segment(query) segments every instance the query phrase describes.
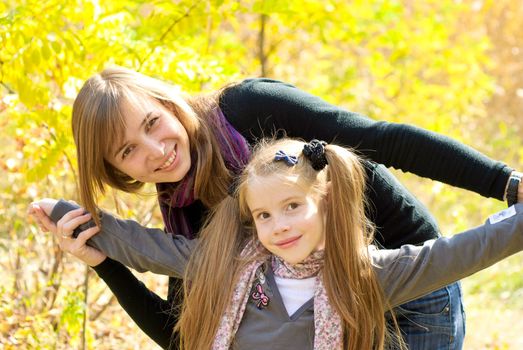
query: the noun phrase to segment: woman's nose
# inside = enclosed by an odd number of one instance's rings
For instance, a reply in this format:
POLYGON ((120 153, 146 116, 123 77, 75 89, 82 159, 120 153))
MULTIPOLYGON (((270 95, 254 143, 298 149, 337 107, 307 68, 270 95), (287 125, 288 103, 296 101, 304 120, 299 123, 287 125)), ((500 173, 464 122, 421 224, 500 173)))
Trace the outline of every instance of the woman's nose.
POLYGON ((165 156, 165 144, 162 142, 156 140, 148 139, 145 141, 146 147, 151 158, 155 159, 157 158, 161 158, 165 156))

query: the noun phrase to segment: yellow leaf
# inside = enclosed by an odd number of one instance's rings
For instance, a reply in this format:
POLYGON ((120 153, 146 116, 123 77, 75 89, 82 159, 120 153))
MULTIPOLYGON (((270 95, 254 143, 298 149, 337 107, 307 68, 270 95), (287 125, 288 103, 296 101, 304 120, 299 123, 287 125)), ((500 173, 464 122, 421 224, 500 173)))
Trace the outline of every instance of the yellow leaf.
POLYGON ((42 56, 45 61, 48 61, 51 57, 52 54, 51 49, 48 44, 44 42, 42 48, 42 56))
POLYGON ((40 53, 39 51, 35 49, 35 50, 32 51, 31 56, 31 61, 34 66, 38 66, 39 65, 41 60, 40 53))

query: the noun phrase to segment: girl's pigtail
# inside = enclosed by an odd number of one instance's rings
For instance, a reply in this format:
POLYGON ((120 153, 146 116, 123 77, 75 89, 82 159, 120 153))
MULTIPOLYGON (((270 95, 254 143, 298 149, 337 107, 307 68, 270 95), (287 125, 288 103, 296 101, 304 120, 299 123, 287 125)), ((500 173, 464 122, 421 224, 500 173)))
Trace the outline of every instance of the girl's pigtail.
POLYGON ((230 298, 241 262, 238 258, 240 254, 245 241, 240 219, 238 200, 229 196, 224 199, 212 212, 200 235, 200 240, 188 264, 184 281, 184 293, 185 301, 182 308, 181 316, 174 330, 180 332, 180 349, 207 349, 211 347, 222 315, 230 298))
POLYGON ((325 261, 324 278, 329 300, 338 312, 342 320, 344 332, 344 348, 352 350, 363 349, 383 349, 386 330, 384 314, 384 300, 383 293, 372 268, 367 248, 372 236, 371 226, 365 216, 364 208, 365 172, 359 158, 353 153, 342 147, 331 145, 326 145, 327 169, 327 178, 330 183, 326 203, 326 224, 325 261))

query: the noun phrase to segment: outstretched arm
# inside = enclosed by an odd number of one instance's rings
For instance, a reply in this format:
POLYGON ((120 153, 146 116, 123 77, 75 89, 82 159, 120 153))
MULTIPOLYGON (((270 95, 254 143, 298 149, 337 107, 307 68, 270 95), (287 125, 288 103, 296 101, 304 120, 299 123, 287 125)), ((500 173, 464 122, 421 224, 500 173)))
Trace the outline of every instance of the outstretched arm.
POLYGON ((285 131, 288 136, 301 138, 308 140, 315 138, 351 147, 375 162, 476 192, 484 196, 503 200, 508 179, 512 169, 504 164, 493 160, 470 147, 448 137, 410 125, 377 121, 332 105, 317 97, 300 90, 291 85, 268 79, 250 79, 226 89, 220 98, 220 107, 231 124, 251 142, 260 137, 272 135, 276 131, 285 131))
POLYGON ((511 255, 523 250, 523 204, 518 204, 491 216, 484 225, 451 237, 442 237, 435 240, 428 241, 422 246, 406 245, 394 250, 381 250, 371 249, 370 253, 379 280, 391 305, 395 306, 414 299, 481 270, 511 255))
MULTIPOLYGON (((173 236, 159 229, 144 227, 132 220, 121 220, 102 212, 101 217, 102 232, 92 237, 89 244, 114 259, 141 272, 147 271, 182 278, 185 268, 196 242, 179 235, 173 236)), ((50 217, 54 222, 76 207, 71 203, 61 200, 54 207, 50 217)), ((87 229, 94 223, 91 221, 77 228, 81 230, 87 229)))

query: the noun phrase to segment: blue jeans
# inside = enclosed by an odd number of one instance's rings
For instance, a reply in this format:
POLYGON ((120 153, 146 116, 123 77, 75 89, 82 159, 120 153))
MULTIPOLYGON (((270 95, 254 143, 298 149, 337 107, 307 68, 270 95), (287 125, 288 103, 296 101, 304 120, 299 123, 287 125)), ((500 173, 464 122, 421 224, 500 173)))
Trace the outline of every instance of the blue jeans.
POLYGON ((425 296, 402 305, 394 309, 395 314, 402 333, 409 350, 453 350, 462 349, 465 333, 465 315, 462 303, 461 283, 457 282, 425 296))

